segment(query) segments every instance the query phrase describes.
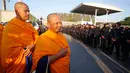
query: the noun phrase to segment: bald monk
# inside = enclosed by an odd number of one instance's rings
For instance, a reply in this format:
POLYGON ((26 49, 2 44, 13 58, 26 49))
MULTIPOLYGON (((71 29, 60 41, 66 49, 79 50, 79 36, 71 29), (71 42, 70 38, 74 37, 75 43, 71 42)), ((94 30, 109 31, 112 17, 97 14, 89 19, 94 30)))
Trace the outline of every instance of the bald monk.
POLYGON ((36 31, 31 24, 26 22, 29 18, 29 9, 27 5, 25 3, 21 2, 17 2, 14 7, 16 15, 16 17, 12 19, 12 20, 8 22, 4 29, 2 34, 1 45, 1 58, 2 66, 5 68, 6 72, 7 73, 25 73, 26 63, 25 57, 30 55, 33 51, 35 46, 35 42, 38 36, 37 32, 36 31))
POLYGON ((62 26, 62 24, 61 20, 57 14, 53 13, 48 15, 47 20, 48 30, 39 37, 36 43, 35 52, 34 50, 33 59, 33 63, 32 70, 36 70, 36 73, 45 73, 47 71, 49 72, 50 73, 70 73, 70 49, 68 45, 68 43, 66 39, 63 35, 63 34, 59 32, 62 26), (49 68, 45 71, 43 70, 44 66, 48 67, 49 68), (45 59, 49 59, 47 60, 48 62, 45 61, 45 59), (42 61, 45 62, 46 62, 46 63, 42 63, 42 61), (49 69, 51 70, 49 71, 48 71, 49 70, 49 69), (47 65, 45 64, 47 63, 47 65))
MULTIPOLYGON (((1 37, 2 37, 2 32, 3 32, 3 25, 2 24, 0 24, 0 49, 1 49, 1 37)), ((1 64, 1 58, 0 58, 0 73, 4 73, 4 70, 1 64)), ((0 52, 0 55, 1 55, 1 52, 0 52)), ((1 51, 1 50, 0 50, 1 51)))

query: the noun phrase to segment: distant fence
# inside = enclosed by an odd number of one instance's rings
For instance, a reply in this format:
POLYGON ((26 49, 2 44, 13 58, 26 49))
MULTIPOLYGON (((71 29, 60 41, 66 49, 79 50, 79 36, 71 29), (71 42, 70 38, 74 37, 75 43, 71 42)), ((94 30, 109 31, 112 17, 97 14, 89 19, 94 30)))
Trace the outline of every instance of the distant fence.
POLYGON ((62 21, 63 26, 73 25, 77 25, 81 23, 77 22, 74 22, 62 21))

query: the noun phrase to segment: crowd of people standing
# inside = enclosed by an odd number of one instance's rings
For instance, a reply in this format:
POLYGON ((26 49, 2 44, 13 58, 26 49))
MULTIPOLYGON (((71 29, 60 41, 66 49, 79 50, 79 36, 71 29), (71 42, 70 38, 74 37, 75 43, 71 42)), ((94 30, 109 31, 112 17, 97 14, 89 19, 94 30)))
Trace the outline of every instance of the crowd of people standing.
POLYGON ((128 27, 123 27, 120 22, 116 22, 118 23, 112 24, 111 27, 109 23, 104 24, 104 25, 101 29, 99 24, 95 26, 93 25, 84 25, 78 24, 80 25, 67 26, 63 28, 62 32, 66 33, 70 35, 74 38, 81 41, 86 45, 88 45, 94 48, 99 49, 109 55, 111 55, 115 52, 116 57, 115 57, 117 60, 126 61, 128 60, 130 48, 130 28, 128 27))

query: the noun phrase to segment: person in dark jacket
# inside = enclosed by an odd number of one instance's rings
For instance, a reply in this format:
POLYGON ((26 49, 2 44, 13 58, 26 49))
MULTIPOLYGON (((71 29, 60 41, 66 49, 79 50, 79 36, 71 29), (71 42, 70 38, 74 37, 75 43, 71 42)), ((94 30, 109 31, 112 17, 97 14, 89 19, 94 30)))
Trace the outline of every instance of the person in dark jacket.
POLYGON ((95 25, 94 34, 94 47, 97 48, 100 42, 99 43, 99 39, 100 27, 98 24, 96 27, 95 25))
POLYGON ((117 21, 116 26, 113 38, 112 40, 115 41, 115 45, 116 53, 116 59, 119 60, 120 58, 120 54, 121 42, 122 33, 123 29, 122 30, 121 24, 122 23, 118 22, 117 21))
POLYGON ((109 24, 104 24, 104 26, 101 30, 100 32, 101 40, 101 50, 106 52, 108 48, 108 39, 110 28, 109 29, 109 24))
POLYGON ((116 31, 116 24, 114 24, 113 23, 112 28, 109 35, 110 41, 108 52, 109 56, 110 54, 111 56, 114 49, 115 44, 115 40, 114 37, 115 39, 115 34, 114 34, 116 31))
POLYGON ((122 57, 121 61, 127 61, 129 56, 130 48, 130 28, 128 27, 127 26, 124 30, 124 36, 123 34, 124 38, 124 41, 122 45, 123 59, 122 57))

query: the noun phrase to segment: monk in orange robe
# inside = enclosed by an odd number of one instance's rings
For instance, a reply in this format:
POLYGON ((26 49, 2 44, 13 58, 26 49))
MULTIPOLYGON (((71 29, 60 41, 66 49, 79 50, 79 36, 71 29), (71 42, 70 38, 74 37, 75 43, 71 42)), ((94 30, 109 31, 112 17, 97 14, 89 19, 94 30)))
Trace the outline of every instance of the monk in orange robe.
MULTIPOLYGON (((50 67, 51 73, 70 73, 70 49, 67 41, 65 37, 62 33, 59 32, 62 26, 62 23, 58 15, 54 13, 50 14, 49 14, 47 18, 48 26, 48 30, 39 37, 36 43, 35 52, 34 50, 33 57, 33 63, 32 70, 36 70, 37 73, 39 73, 39 71, 37 71, 38 63, 39 65, 39 60, 44 57, 48 56, 48 64, 49 66, 47 67, 50 67)), ((44 73, 44 71, 42 72, 44 73)), ((43 71, 43 68, 42 69, 43 71)))
MULTIPOLYGON (((3 26, 4 25, 0 24, 0 50, 1 48, 1 39, 3 30, 3 26)), ((4 70, 1 64, 1 57, 0 59, 0 73, 4 73, 4 70)), ((1 52, 0 54, 1 56, 1 52)))
POLYGON ((27 5, 25 3, 21 2, 17 2, 14 7, 15 9, 16 17, 12 19, 12 20, 8 22, 4 28, 2 35, 1 44, 1 61, 2 65, 4 68, 6 72, 7 73, 25 73, 26 65, 26 56, 29 56, 33 51, 35 46, 35 42, 38 36, 38 33, 37 32, 30 23, 29 23, 25 21, 29 19, 29 9, 27 5))
MULTIPOLYGON (((3 26, 4 25, 0 24, 0 40, 1 40, 3 28, 3 26)), ((1 45, 1 41, 0 43, 1 45)))

